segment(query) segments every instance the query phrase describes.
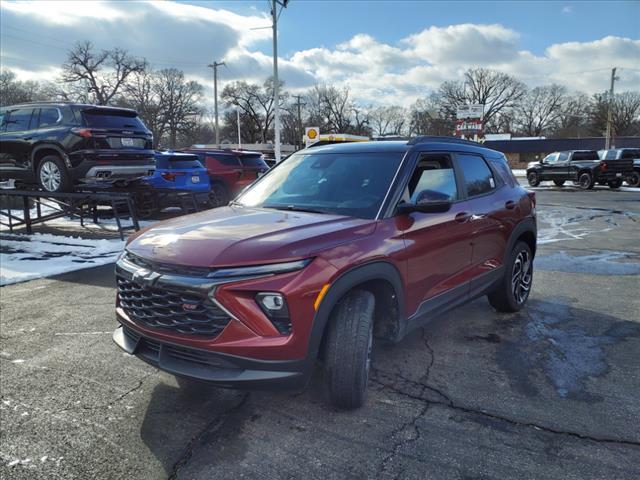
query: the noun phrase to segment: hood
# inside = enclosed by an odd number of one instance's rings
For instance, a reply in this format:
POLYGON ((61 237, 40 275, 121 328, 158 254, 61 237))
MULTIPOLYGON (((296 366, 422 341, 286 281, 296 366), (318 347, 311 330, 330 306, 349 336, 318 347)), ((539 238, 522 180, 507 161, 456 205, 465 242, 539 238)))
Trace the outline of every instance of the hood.
POLYGON ((532 168, 540 165, 541 164, 537 161, 533 162, 529 162, 527 165, 527 169, 532 168))
POLYGON ((375 221, 340 216, 233 206, 229 206, 179 217, 153 225, 133 238, 127 246, 127 250, 144 258, 158 262, 190 266, 217 267, 262 264, 306 258, 326 249, 369 235, 375 230, 375 221))

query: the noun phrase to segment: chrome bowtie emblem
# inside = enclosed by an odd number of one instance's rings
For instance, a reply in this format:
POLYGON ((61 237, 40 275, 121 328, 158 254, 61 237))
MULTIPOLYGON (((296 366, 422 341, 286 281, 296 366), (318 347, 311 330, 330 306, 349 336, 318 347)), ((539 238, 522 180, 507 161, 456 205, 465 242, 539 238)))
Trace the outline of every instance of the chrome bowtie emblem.
POLYGON ((183 309, 183 310, 190 311, 196 310, 198 307, 198 305, 196 304, 186 303, 182 305, 183 309))

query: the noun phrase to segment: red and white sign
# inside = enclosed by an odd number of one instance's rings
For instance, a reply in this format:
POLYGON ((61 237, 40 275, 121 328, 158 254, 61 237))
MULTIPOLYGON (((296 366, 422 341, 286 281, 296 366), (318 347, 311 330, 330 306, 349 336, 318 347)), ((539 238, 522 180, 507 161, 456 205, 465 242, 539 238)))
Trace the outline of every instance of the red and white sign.
POLYGON ((459 120, 456 122, 455 131, 456 136, 473 136, 475 135, 482 136, 484 125, 482 120, 478 119, 474 120, 459 120))

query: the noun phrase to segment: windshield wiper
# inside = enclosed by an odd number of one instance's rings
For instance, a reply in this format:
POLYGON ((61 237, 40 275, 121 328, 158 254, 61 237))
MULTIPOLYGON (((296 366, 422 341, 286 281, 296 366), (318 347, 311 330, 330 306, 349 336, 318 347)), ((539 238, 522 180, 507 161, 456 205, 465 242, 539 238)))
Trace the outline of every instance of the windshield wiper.
POLYGON ((286 211, 291 211, 311 213, 326 214, 326 212, 319 210, 314 209, 305 207, 301 207, 293 205, 263 205, 263 208, 269 208, 286 211))

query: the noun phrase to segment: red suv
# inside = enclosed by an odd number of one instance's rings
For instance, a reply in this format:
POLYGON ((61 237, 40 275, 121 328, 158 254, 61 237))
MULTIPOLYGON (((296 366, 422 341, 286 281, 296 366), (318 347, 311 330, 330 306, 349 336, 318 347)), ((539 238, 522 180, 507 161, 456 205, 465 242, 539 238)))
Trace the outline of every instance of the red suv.
POLYGON ((360 407, 365 398, 373 336, 397 341, 447 310, 486 294, 497 311, 513 312, 523 308, 531 289, 533 261, 536 249, 535 195, 523 189, 513 176, 503 155, 474 143, 443 137, 420 137, 413 140, 331 145, 300 151, 270 170, 228 206, 158 223, 132 236, 116 267, 118 291, 116 312, 119 325, 113 340, 126 351, 172 374, 235 388, 302 387, 308 380, 318 360, 322 365, 331 403, 346 408, 360 407))
POLYGON ((212 198, 215 205, 226 205, 232 198, 269 169, 260 152, 236 150, 189 149, 184 151, 197 155, 202 163, 208 171, 211 181, 212 198))

